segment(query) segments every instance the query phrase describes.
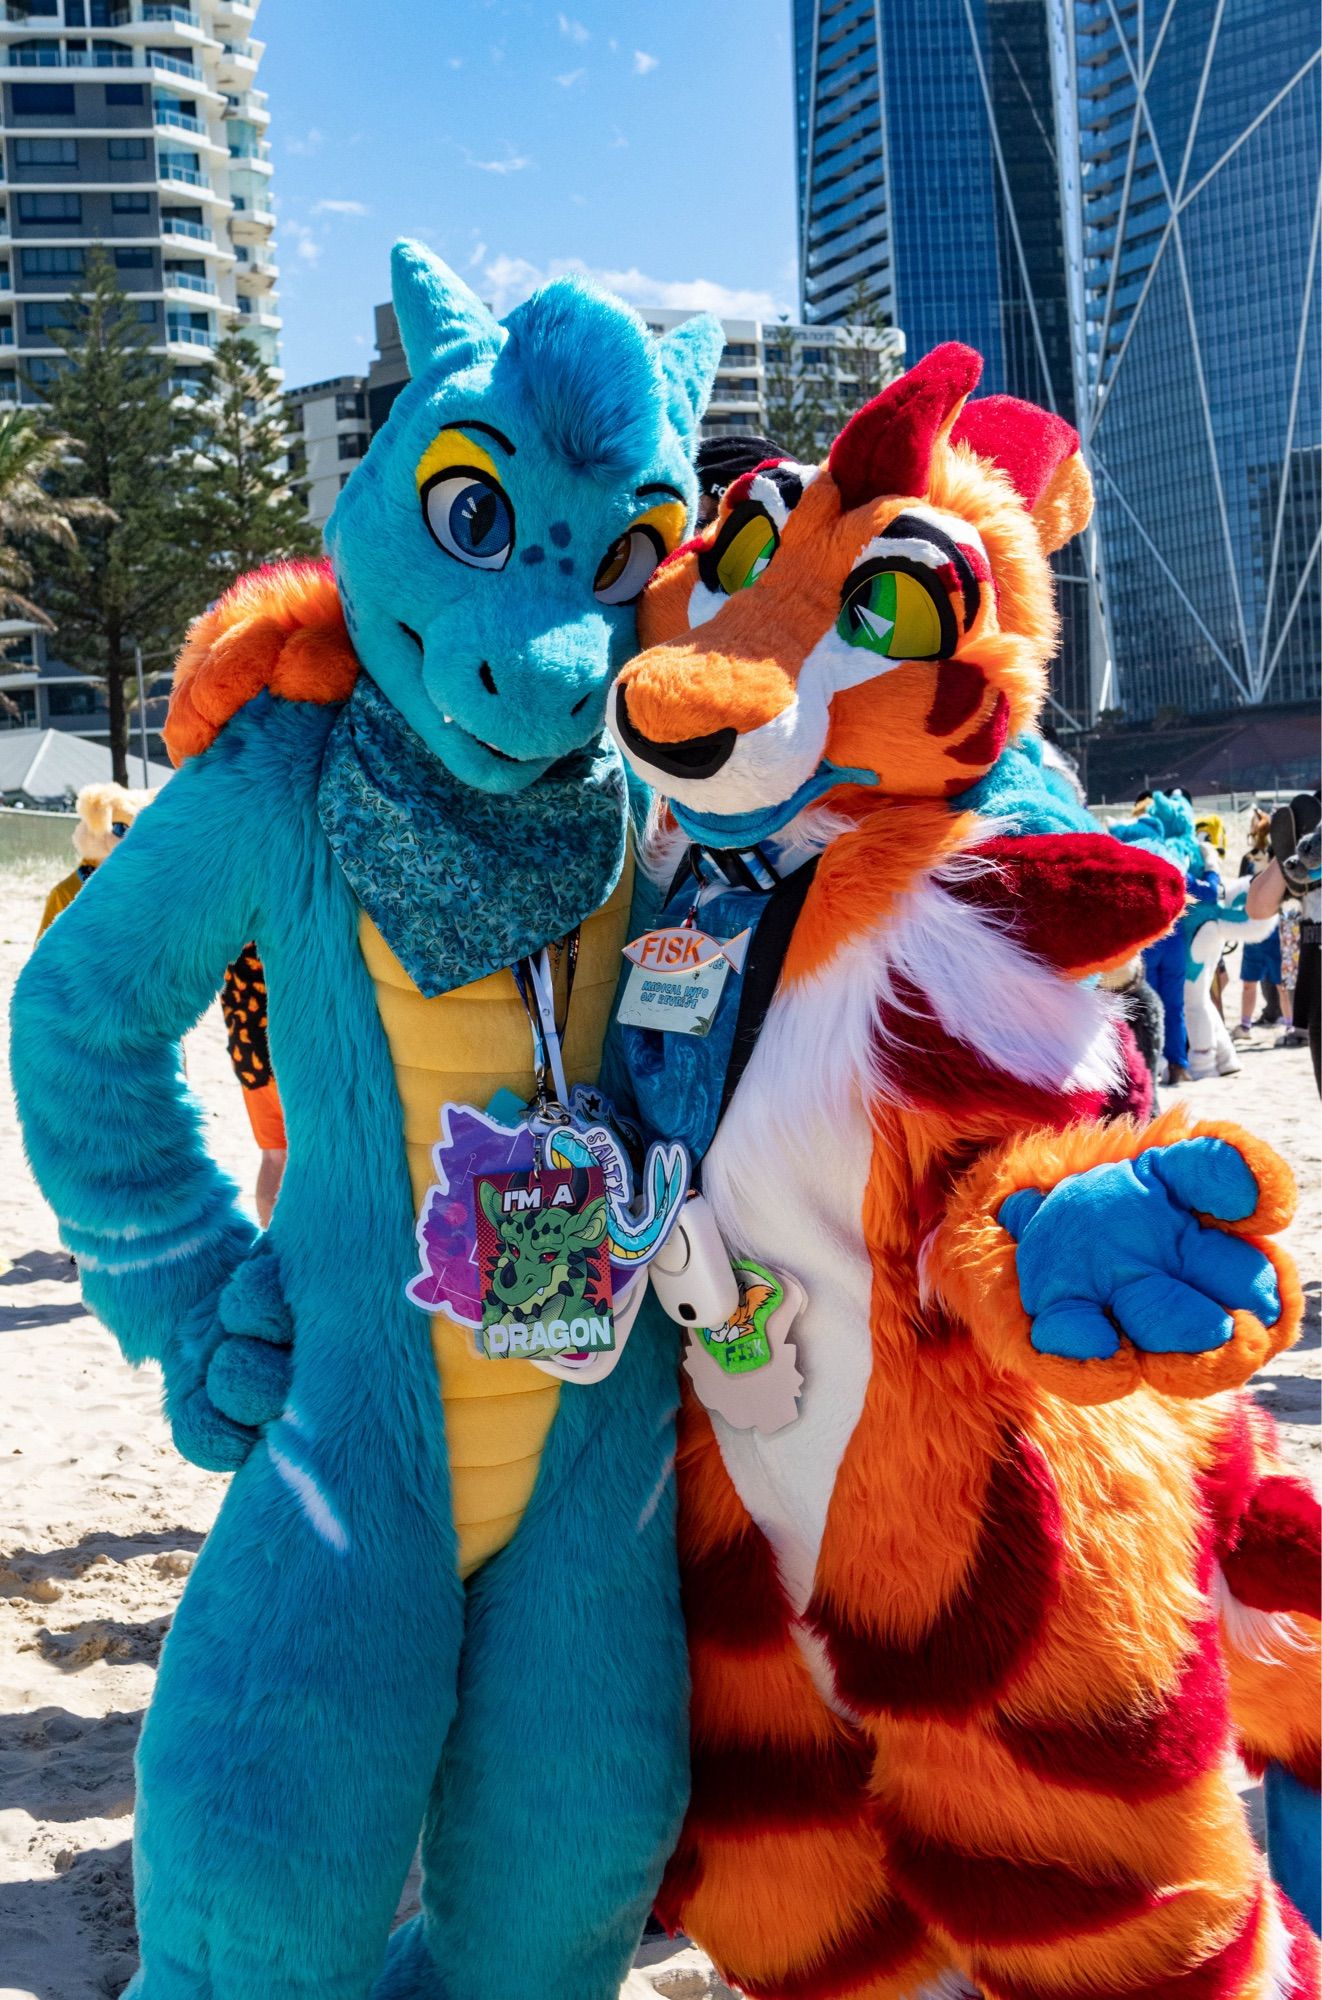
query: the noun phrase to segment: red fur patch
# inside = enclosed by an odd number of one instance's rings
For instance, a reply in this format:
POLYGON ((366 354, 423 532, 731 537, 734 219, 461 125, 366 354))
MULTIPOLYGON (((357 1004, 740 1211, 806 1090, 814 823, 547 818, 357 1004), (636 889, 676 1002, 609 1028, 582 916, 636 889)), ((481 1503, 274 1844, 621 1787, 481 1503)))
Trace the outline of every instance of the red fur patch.
POLYGON ((752 1656, 784 1644, 790 1616, 770 1545, 760 1531, 750 1525, 743 1535, 710 1548, 689 1548, 684 1554, 681 1577, 684 1608, 690 1646, 713 1645, 727 1652, 752 1656))
POLYGON ((872 1759, 869 1747, 862 1739, 843 1737, 789 1748, 769 1743, 755 1745, 695 1746, 688 1825, 696 1830, 726 1833, 800 1829, 844 1819, 856 1820, 866 1806, 872 1759))
POLYGON ((1108 1118, 1128 1117, 1140 1124, 1147 1123, 1154 1114, 1155 1106, 1152 1079, 1139 1047, 1132 1028, 1126 1020, 1116 1022, 1116 1036, 1124 1072, 1124 1081, 1107 1101, 1106 1114, 1108 1118))
POLYGON ((1241 1518, 1238 1542, 1221 1560, 1232 1594, 1245 1605, 1267 1612, 1301 1612, 1317 1618, 1322 1600, 1322 1505, 1302 1481, 1287 1475, 1273 1475, 1260 1482, 1241 1518))
POLYGON ((1059 466, 1079 449, 1079 434, 1059 416, 1010 396, 995 394, 965 405, 951 431, 952 441, 965 444, 982 459, 990 461, 1007 476, 1031 513, 1059 466))
POLYGON ((989 1475, 977 1545, 961 1586, 923 1632, 911 1639, 894 1639, 846 1619, 827 1601, 814 1598, 806 1617, 825 1642, 843 1702, 860 1712, 958 1720, 1001 1695, 1030 1659, 1057 1594, 1062 1557, 1061 1515, 1055 1485, 1041 1452, 1022 1435, 1007 1430, 989 1475))
POLYGON ((961 743, 950 748, 946 753, 953 761, 972 766, 989 767, 999 756, 1008 738, 1010 710, 1006 696, 998 691, 993 707, 980 727, 961 743))
POLYGON ((1089 1875, 1059 1864, 969 1853, 953 1845, 887 1823, 887 1857, 899 1888, 921 1915, 966 1946, 1041 1945, 1084 1934, 1145 1914, 1161 1902, 1147 1883, 1120 1867, 1106 1875, 1089 1875))
POLYGON ((942 661, 939 666, 935 696, 925 724, 927 730, 938 737, 951 734, 975 714, 983 699, 987 684, 982 672, 965 660, 951 659, 942 661))
POLYGON ((924 1942, 924 1926, 902 1902, 888 1898, 854 1931, 808 1967, 765 1981, 751 1979, 727 1967, 724 1972, 750 2000, 835 2000, 868 1982, 900 1970, 924 1942))
POLYGON ((950 884, 948 892, 962 900, 996 912, 1019 943, 1034 956, 1068 973, 1120 961, 1164 934, 1184 911, 1185 887, 1178 870, 1162 860, 1104 834, 1072 833, 991 839, 977 851, 996 868, 950 884))
POLYGON ((964 397, 975 387, 982 370, 982 359, 969 347, 953 342, 935 348, 852 417, 832 446, 827 465, 847 511, 882 496, 923 496, 927 493, 933 451, 941 431, 964 397))
POLYGON ((1210 1620, 1202 1626, 1195 1645, 1172 1688, 1156 1703, 1086 1722, 1053 1719, 1028 1722, 1000 1718, 998 1735, 1019 1763, 1062 1787, 1095 1791, 1131 1802, 1159 1797, 1182 1787, 1215 1765, 1223 1754, 1228 1731, 1226 1683, 1216 1620, 1210 1620))
MULTIPOLYGON (((1141 1986, 1131 1985, 1125 1988, 1126 2000, 1239 2000, 1254 1957, 1262 1911, 1262 1891, 1257 1892, 1248 1908, 1243 1924, 1227 1944, 1200 1965, 1165 1976, 1145 1980, 1141 1986)), ((1002 1973, 989 1970, 975 1962, 971 1969, 975 1977, 992 1986, 1000 2000, 1104 2000, 1112 2000, 1112 1992, 1096 1985, 1085 1987, 1073 1982, 1068 1988, 1009 1980, 1002 1973)))
POLYGON ((1224 1432, 1212 1467, 1199 1479, 1200 1496, 1213 1531, 1215 1557, 1222 1563, 1237 1541, 1241 1521, 1257 1481, 1257 1474, 1252 1433, 1245 1408, 1241 1404, 1234 1407, 1224 1432))
POLYGON ((878 1060, 898 1096, 914 1109, 932 1109, 953 1120, 963 1114, 982 1123, 991 1115, 1007 1118, 1018 1128, 1041 1124, 1057 1128, 1078 1120, 1099 1118, 1104 1099, 1096 1093, 1058 1091, 1034 1085, 984 1062, 972 1048, 954 1038, 934 1016, 926 995, 900 976, 895 981, 896 1006, 883 1008, 877 1027, 878 1060))
POLYGON ((1281 1892, 1277 1890, 1278 1909, 1291 1943, 1289 1970, 1291 1982, 1284 2000, 1316 2000, 1316 1996, 1322 1989, 1322 1946, 1300 1913, 1281 1892))

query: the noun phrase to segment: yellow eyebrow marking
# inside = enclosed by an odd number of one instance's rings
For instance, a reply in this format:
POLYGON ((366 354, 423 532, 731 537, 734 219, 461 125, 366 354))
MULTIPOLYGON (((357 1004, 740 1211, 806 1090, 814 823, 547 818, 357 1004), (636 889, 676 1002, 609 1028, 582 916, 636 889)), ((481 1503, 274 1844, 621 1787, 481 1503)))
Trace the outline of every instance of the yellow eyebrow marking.
POLYGON ((419 490, 437 474, 453 466, 471 467, 485 472, 498 485, 502 483, 497 467, 489 454, 460 428, 452 427, 441 431, 428 447, 416 469, 416 483, 419 490))
POLYGON ((624 532, 643 525, 650 525, 657 529, 668 554, 678 545, 683 537, 687 522, 687 511, 682 502, 668 501, 654 506, 635 518, 624 532))

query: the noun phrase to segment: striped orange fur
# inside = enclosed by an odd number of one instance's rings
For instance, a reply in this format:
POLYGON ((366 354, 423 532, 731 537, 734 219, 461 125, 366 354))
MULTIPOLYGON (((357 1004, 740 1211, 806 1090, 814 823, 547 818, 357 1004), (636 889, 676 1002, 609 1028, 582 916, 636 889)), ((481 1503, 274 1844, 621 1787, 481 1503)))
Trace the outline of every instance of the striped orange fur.
MULTIPOLYGON (((1293 1207, 1288 1173, 1256 1140, 1169 1114, 1148 1129, 1098 1122, 1104 1097, 1071 1054, 1057 1082, 1029 1082, 1007 1069, 996 1035, 960 1037, 922 988, 893 975, 867 1004, 868 1058, 834 1101, 865 1108, 865 1167, 831 1240, 866 1278, 866 1375, 828 1487, 807 1590, 800 1544, 779 1553, 769 1536, 807 1535, 817 1468, 787 1457, 761 1532, 730 1471, 749 1466, 686 1399, 678 1465, 682 1564, 692 1666, 693 1803, 661 1904, 754 2000, 901 2000, 975 1988, 989 2000, 1285 2000, 1316 1985, 1316 1952, 1267 1879, 1225 1766, 1237 1730, 1249 1757, 1276 1756, 1300 1771, 1316 1748, 1317 1625, 1293 1608, 1312 1518, 1239 1390, 1254 1368, 1296 1335, 1301 1300, 1291 1265, 1269 1242, 1293 1207), (1036 1353, 1019 1299, 1012 1242, 994 1220, 1006 1195, 1205 1130, 1239 1145, 1262 1190, 1257 1211, 1236 1227, 1276 1263, 1284 1311, 1271 1329, 1244 1315, 1216 1355, 1142 1356, 1125 1340, 1113 1361, 1082 1364, 1036 1353)), ((837 765, 877 771, 878 787, 842 783, 821 802, 831 817, 763 1037, 798 1022, 800 1066, 828 1090, 844 991, 915 920, 951 925, 961 895, 977 905, 977 821, 947 804, 1037 712, 1055 629, 1047 555, 1087 518, 1087 474, 1052 418, 1040 478, 1028 492, 960 436, 958 352, 945 420, 921 383, 906 417, 903 391, 802 487, 763 571, 720 604, 695 546, 660 571, 642 607, 646 651, 621 676, 630 726, 660 747, 732 730, 738 740, 792 714, 859 550, 917 502, 967 526, 991 573, 948 661, 903 661, 849 681, 835 654, 823 754, 837 765), (867 488, 871 459, 917 464, 928 450, 922 485, 867 488)), ((829 1142, 795 1144, 810 1109, 789 1048, 775 1069, 750 1063, 708 1159, 704 1185, 747 1249, 772 1261, 837 1168, 829 1142), (748 1149, 762 1144, 783 1160, 770 1216, 740 1208, 748 1149)), ((1032 936, 1045 1016, 1062 986, 1163 931, 1175 906, 1148 882, 1098 953, 1051 921, 1018 927, 1016 904, 996 904, 1002 935, 1032 936)), ((808 1401, 849 1329, 818 1326, 799 1356, 808 1401)), ((721 798, 696 779, 675 789, 685 811, 748 810, 748 796, 721 798)), ((756 481, 733 487, 706 539, 711 548, 756 481)), ((1014 418, 983 415, 969 439, 1014 418)))

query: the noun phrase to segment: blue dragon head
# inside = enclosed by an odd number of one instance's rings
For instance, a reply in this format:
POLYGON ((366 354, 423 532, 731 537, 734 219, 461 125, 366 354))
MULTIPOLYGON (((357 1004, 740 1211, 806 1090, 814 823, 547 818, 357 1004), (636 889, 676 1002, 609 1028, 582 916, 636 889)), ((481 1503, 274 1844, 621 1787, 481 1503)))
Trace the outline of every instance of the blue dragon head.
POLYGON ((723 343, 719 323, 704 314, 655 341, 630 308, 576 279, 553 281, 500 322, 448 268, 418 244, 401 242, 393 254, 393 301, 412 378, 339 498, 325 536, 355 646, 365 670, 457 779, 487 792, 516 793, 601 732, 609 680, 635 647, 635 602, 656 564, 683 540, 697 493, 690 457, 723 343))

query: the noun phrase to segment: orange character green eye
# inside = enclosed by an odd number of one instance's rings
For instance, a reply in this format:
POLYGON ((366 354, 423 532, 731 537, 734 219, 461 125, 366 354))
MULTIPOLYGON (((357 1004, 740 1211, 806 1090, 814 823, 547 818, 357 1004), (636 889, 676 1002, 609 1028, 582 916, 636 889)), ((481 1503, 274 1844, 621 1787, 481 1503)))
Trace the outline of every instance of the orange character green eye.
POLYGON ((901 558, 881 558, 861 564, 846 581, 836 631, 851 646, 864 648, 891 660, 929 660, 951 656, 959 637, 953 610, 943 586, 920 566, 901 558))
POLYGON ((734 509, 711 546, 702 550, 699 557, 700 574, 708 589, 729 596, 752 585, 764 574, 778 548, 779 534, 771 515, 758 503, 745 501, 734 509))

